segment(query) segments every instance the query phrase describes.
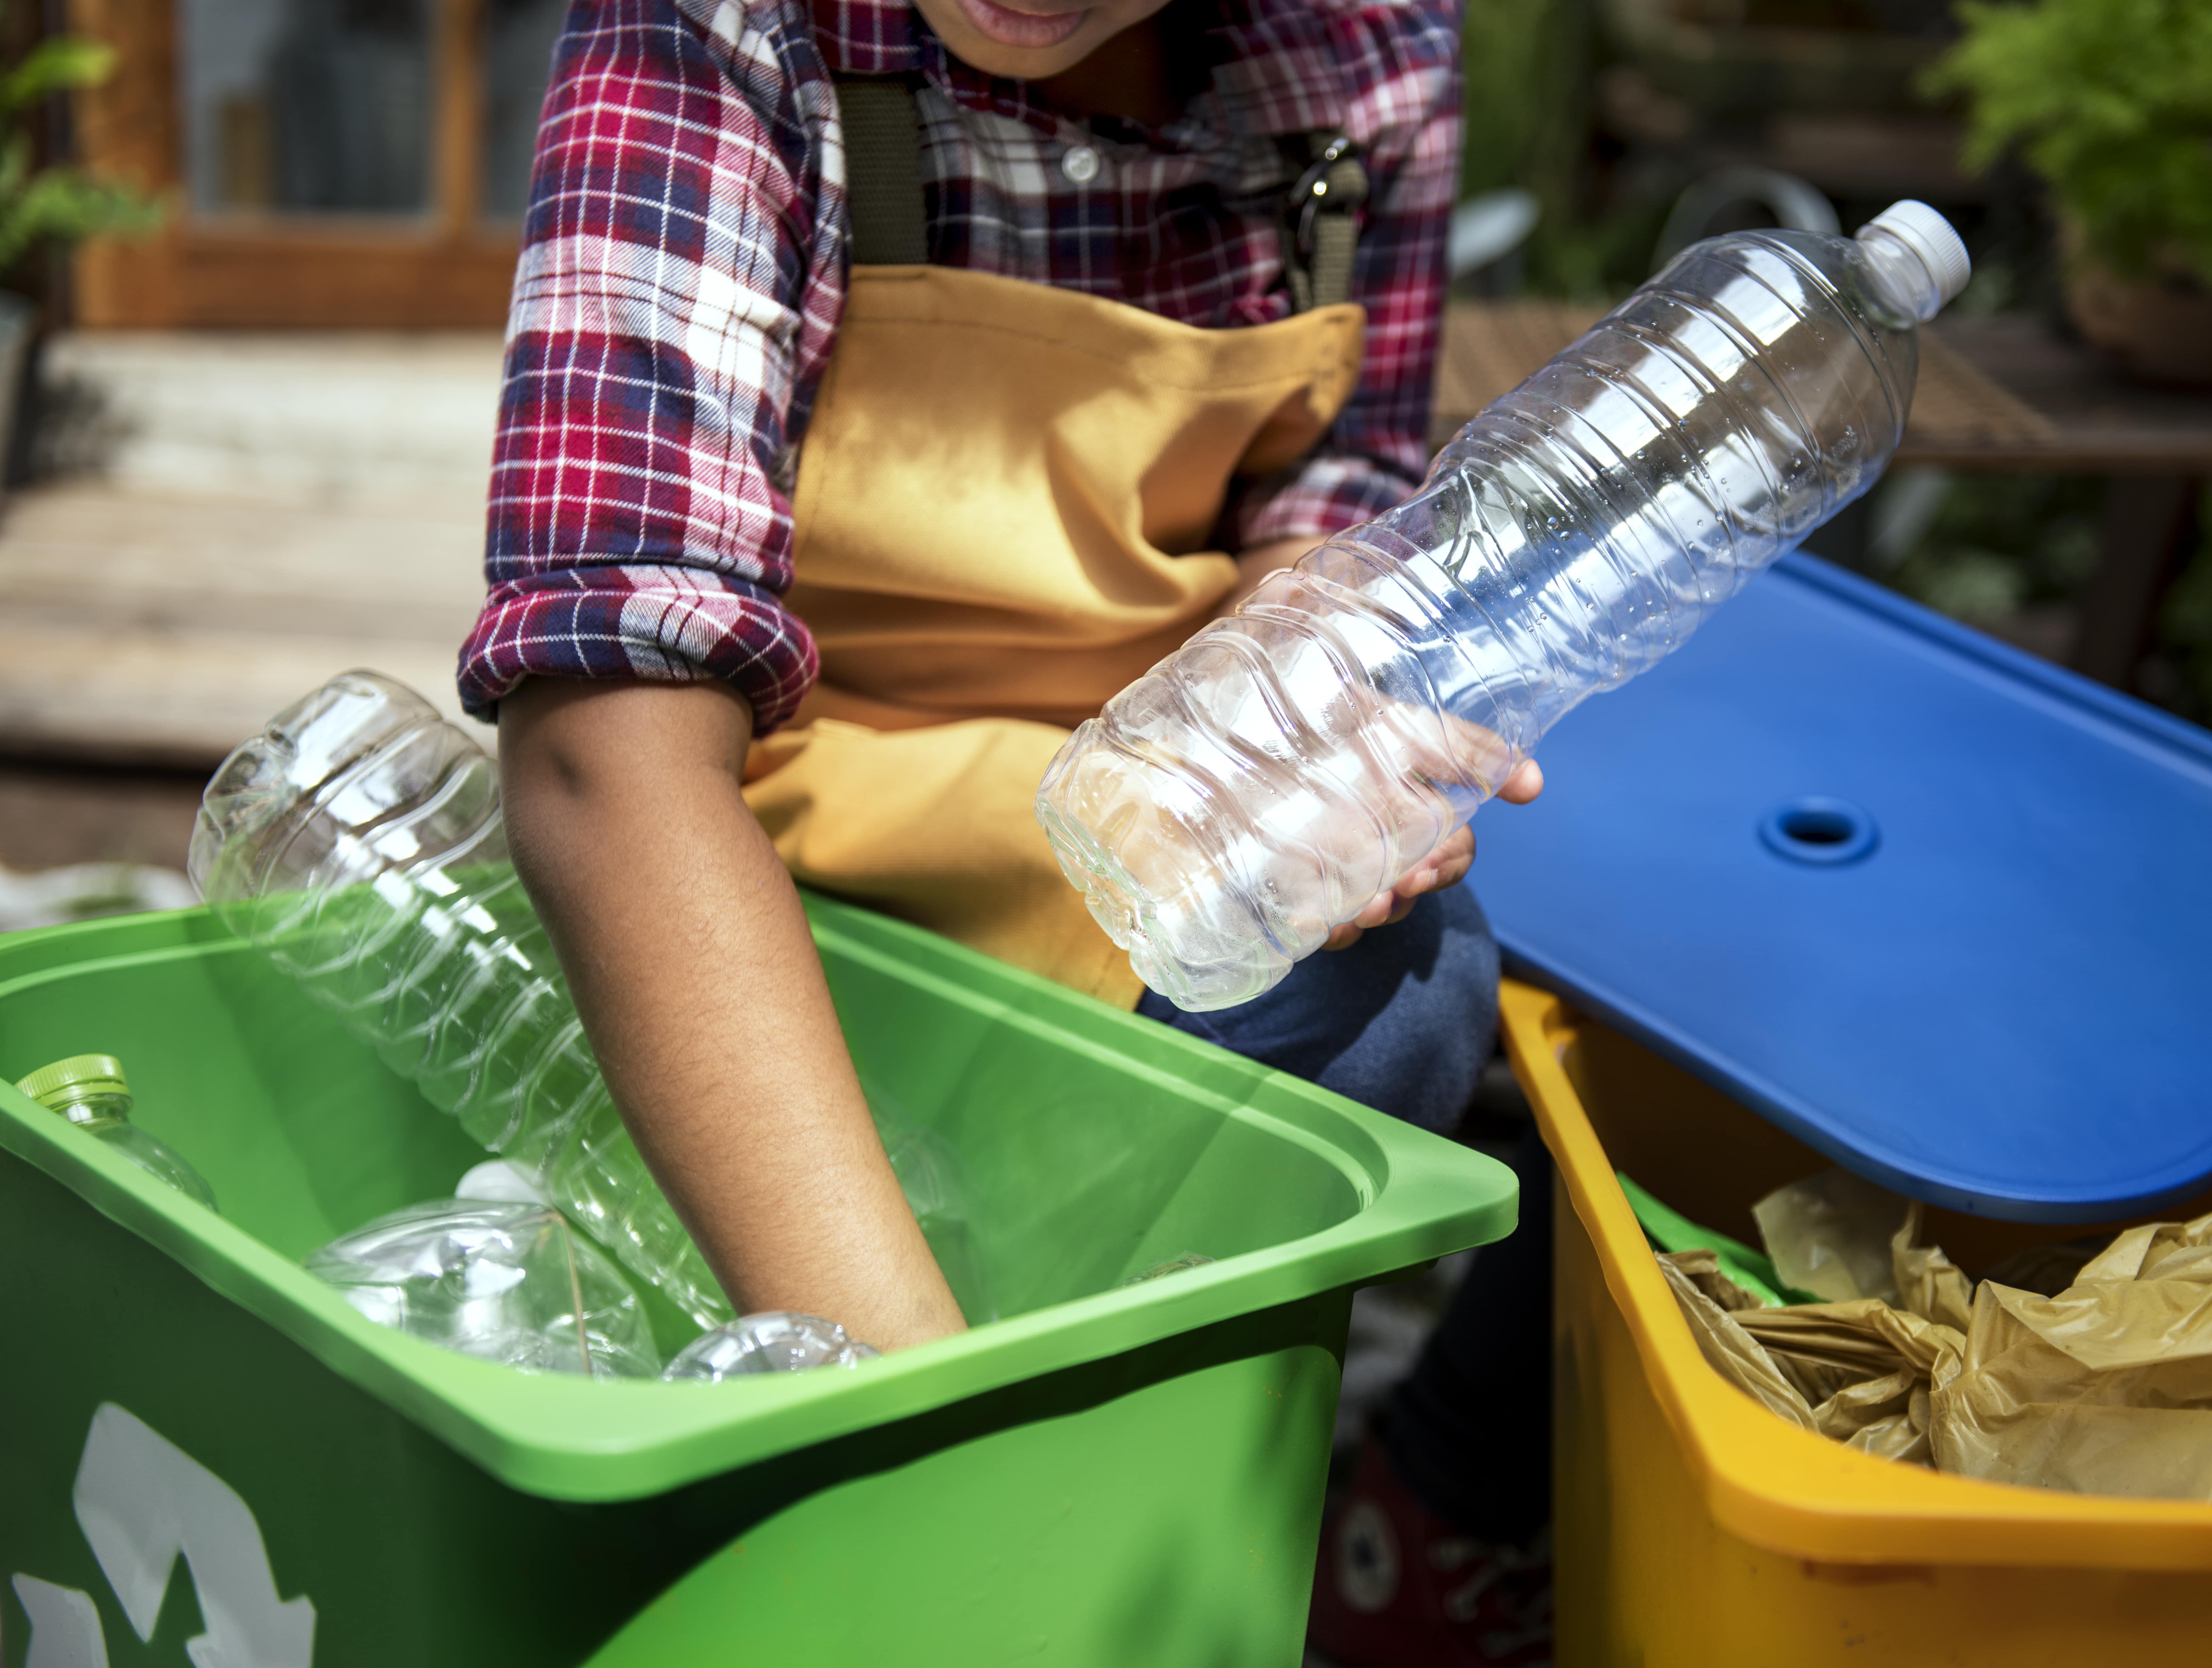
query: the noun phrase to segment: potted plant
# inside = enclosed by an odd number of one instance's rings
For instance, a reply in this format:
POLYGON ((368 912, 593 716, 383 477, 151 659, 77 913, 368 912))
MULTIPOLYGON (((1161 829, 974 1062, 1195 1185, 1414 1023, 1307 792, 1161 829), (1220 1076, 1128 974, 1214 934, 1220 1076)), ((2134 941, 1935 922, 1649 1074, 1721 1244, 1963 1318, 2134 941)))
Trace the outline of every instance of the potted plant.
POLYGON ((10 456, 25 362, 39 313, 38 306, 12 287, 33 252, 103 234, 142 234, 159 224, 160 205, 125 185, 93 177, 74 166, 36 165, 31 124, 49 97, 102 82, 112 70, 114 50, 101 43, 66 34, 42 40, 0 76, 0 464, 10 456))
POLYGON ((2038 0, 2025 5, 1966 3, 1959 8, 1965 34, 1929 77, 1932 90, 1964 92, 1971 105, 1966 164, 1984 168, 2012 145, 2049 186, 2060 213, 2069 314, 2087 338, 2146 379, 2212 384, 2212 8, 2201 0, 2038 0))

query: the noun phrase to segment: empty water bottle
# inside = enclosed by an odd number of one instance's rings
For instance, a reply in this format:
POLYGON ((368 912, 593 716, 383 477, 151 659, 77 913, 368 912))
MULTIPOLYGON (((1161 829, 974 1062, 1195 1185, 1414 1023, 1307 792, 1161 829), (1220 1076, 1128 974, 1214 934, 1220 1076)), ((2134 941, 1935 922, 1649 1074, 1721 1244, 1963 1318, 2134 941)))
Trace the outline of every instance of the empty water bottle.
POLYGON ((872 1346, 852 1339, 840 1324, 824 1318, 793 1312, 770 1312, 745 1316, 692 1341, 670 1363, 661 1375, 665 1381, 718 1383, 732 1377, 805 1371, 818 1367, 853 1367, 879 1354, 872 1346))
POLYGON ((1737 233, 1693 246, 1534 375, 1469 423, 1437 459, 1423 490, 1396 510, 1328 541, 1116 697, 1064 746, 1040 788, 1036 811, 1064 870, 1147 984, 1188 1010, 1222 1008, 1260 995, 1465 823, 1573 705, 1650 667, 1759 571, 1870 485, 1900 441, 1917 370, 1917 329, 1965 285, 1965 247, 1936 211, 1911 201, 1893 205, 1853 238, 1783 231, 1737 233))
POLYGON ((471 1355, 520 1368, 605 1377, 652 1377, 659 1372, 659 1356, 636 1294, 619 1268, 555 1210, 541 1203, 451 1200, 425 1202, 383 1216, 313 1252, 304 1263, 308 1272, 339 1288, 350 1306, 378 1323, 471 1355))
MULTIPOLYGON (((204 794, 187 861, 191 880, 229 928, 260 948, 475 1139, 513 1166, 534 1189, 706 1329, 732 1320, 736 1313, 644 1164, 607 1093, 555 955, 507 853, 494 760, 410 689, 374 672, 351 671, 301 699, 223 761, 204 794)), ((957 1163, 938 1141, 893 1120, 888 1129, 898 1173, 933 1244, 955 1252, 948 1270, 973 1320, 990 1318, 988 1286, 969 1248, 957 1163)))
POLYGON ((58 1114, 155 1178, 211 1210, 217 1208, 214 1191, 198 1172, 170 1145, 128 1121, 134 1103, 121 1062, 114 1056, 97 1054, 70 1056, 37 1069, 15 1085, 20 1092, 58 1114))
POLYGON ((494 760, 411 691, 373 672, 343 673, 289 708, 227 758, 207 787, 189 852, 189 876, 228 927, 263 950, 479 1142, 522 1170, 544 1195, 641 1277, 658 1285, 703 1328, 731 1319, 735 1312, 650 1175, 608 1095, 551 947, 515 874, 505 844, 494 760))

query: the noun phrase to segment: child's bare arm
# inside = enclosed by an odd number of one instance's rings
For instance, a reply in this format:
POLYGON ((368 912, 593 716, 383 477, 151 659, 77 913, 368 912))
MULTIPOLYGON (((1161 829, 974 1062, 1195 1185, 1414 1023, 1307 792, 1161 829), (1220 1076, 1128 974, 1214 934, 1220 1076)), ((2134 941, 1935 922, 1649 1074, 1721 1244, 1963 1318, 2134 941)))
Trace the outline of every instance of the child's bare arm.
POLYGON ((837 1319, 855 1336, 889 1351, 960 1330, 964 1323, 902 1195, 862 1097, 793 886, 738 791, 752 720, 744 699, 720 684, 666 685, 531 679, 501 703, 501 767, 506 818, 516 865, 553 939, 611 1093, 650 1167, 740 1312, 792 1308, 837 1319))

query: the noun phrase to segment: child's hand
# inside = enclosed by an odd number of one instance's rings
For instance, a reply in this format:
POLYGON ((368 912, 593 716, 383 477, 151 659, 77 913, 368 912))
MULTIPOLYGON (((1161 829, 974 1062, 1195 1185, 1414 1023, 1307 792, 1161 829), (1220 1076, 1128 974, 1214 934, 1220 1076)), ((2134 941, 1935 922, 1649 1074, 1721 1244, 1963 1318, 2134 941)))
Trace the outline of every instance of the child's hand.
MULTIPOLYGON (((1358 916, 1336 927, 1322 947, 1339 951, 1356 942, 1368 928, 1402 921, 1419 896, 1458 884, 1469 871, 1475 854, 1475 839, 1470 825, 1461 828, 1443 840, 1391 890, 1378 895, 1358 916)), ((1540 795, 1544 783, 1540 768, 1533 758, 1522 761, 1500 788, 1497 797, 1510 804, 1527 804, 1540 795)))

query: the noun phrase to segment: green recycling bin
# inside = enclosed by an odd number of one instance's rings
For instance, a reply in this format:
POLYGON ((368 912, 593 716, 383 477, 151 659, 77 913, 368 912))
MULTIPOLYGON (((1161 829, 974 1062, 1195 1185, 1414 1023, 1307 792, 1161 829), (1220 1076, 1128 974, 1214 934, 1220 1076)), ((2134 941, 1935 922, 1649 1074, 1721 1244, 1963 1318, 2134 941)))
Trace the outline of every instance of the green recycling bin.
MULTIPOLYGON (((862 1073, 958 1155, 1001 1320, 859 1368, 701 1385, 520 1374, 380 1329, 297 1266, 304 1253, 386 1210, 447 1193, 482 1152, 273 968, 201 910, 127 918, 0 937, 0 1081, 74 1052, 121 1056, 138 1099, 133 1118, 181 1150, 215 1187, 220 1217, 172 1191, 7 1087, 0 1101, 0 1662, 280 1668, 818 1664, 1294 1665, 1298 1659, 1352 1288, 1510 1231, 1515 1184, 1502 1166, 1330 1094, 878 916, 810 898, 817 940, 862 1073), (1131 1274, 1192 1251, 1215 1263, 1130 1288, 1131 1274)), ((661 1312, 664 1350, 682 1341, 681 1318, 661 1312)))

